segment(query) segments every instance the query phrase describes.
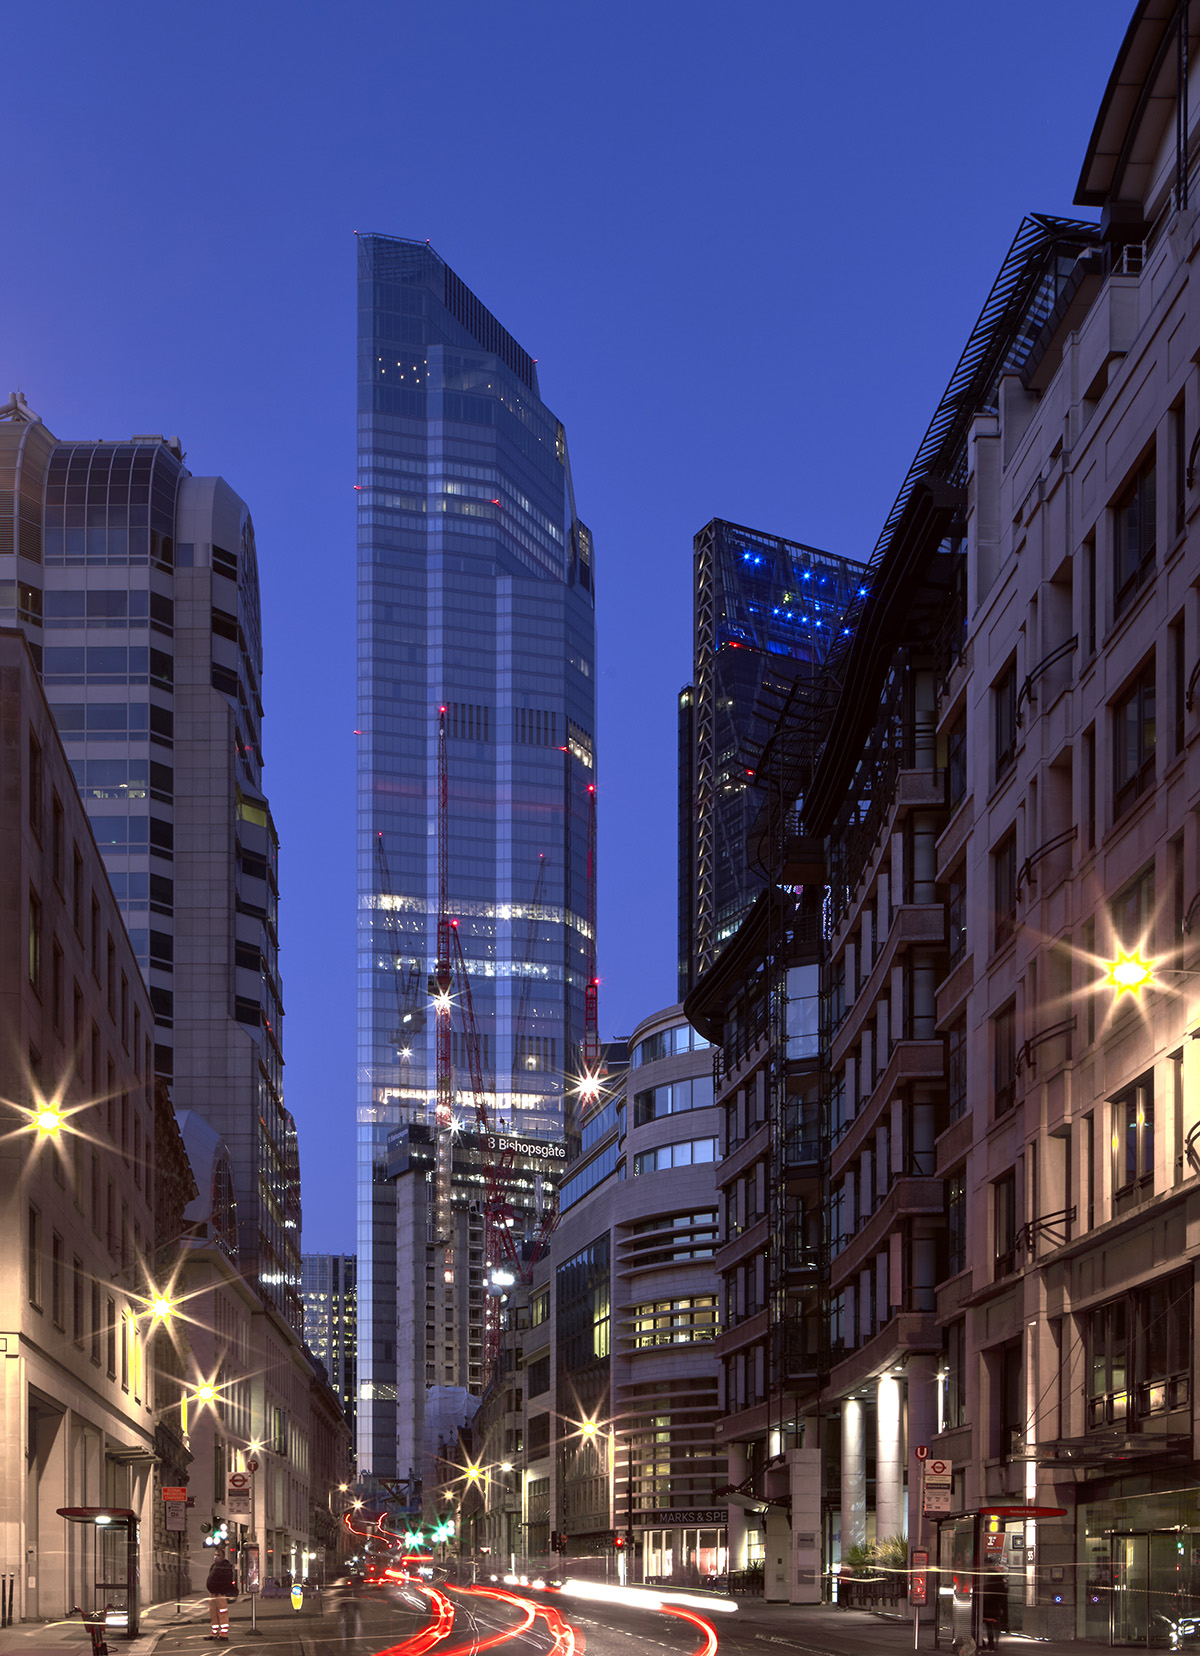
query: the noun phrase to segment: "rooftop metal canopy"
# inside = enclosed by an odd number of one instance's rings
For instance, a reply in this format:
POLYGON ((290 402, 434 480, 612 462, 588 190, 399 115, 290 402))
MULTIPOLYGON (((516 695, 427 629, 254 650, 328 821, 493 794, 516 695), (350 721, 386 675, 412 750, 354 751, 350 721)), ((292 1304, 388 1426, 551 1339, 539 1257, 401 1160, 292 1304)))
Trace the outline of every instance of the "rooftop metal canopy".
POLYGON ((804 832, 826 834, 850 783, 866 732, 877 708, 889 650, 900 642, 906 628, 920 637, 946 599, 941 583, 921 594, 949 520, 950 494, 965 482, 967 433, 975 415, 994 407, 1001 376, 1018 372, 1040 337, 1079 256, 1099 244, 1098 225, 1038 213, 1024 218, 906 475, 869 559, 861 597, 856 598, 845 618, 846 631, 829 654, 817 707, 802 711, 795 695, 788 699, 759 764, 757 782, 770 793, 750 836, 751 855, 772 837, 770 823, 803 792, 804 832), (903 576, 888 567, 898 559, 905 565, 903 576))

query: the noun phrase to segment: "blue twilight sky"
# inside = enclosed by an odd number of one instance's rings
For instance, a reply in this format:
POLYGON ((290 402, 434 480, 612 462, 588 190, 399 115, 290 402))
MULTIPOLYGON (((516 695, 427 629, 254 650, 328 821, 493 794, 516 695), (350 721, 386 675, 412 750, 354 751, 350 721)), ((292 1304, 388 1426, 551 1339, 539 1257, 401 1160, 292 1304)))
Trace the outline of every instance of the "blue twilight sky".
POLYGON ((596 536, 600 636, 600 949, 602 1034, 622 1033, 676 995, 676 690, 691 677, 691 535, 715 514, 851 556, 866 557, 1023 212, 1069 214, 1084 148, 1133 0, 908 0, 830 6, 806 0, 392 0, 392 4, 209 0, 188 6, 47 0, 6 10, 4 250, 0 263, 0 397, 16 386, 62 437, 178 432, 194 473, 220 472, 249 502, 256 522, 264 605, 267 785, 280 831, 288 1102, 299 1120, 306 1248, 353 1248, 354 980, 354 231, 370 229, 428 240, 538 360, 543 396, 567 426, 579 509, 596 536))

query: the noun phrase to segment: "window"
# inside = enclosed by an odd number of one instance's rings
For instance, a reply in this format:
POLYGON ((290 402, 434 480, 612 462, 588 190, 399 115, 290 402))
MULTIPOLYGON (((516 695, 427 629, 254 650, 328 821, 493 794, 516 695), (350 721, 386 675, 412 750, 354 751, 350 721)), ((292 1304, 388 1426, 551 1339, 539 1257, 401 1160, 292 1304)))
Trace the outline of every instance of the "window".
POLYGON ((964 1017, 958 1019, 951 1027, 947 1035, 947 1060, 948 1116, 951 1123, 961 1119, 966 1110, 967 1096, 967 1061, 966 1021, 964 1017))
POLYGON ((993 686, 994 740, 994 775, 998 782, 1015 761, 1017 733, 1017 670, 1015 656, 993 686))
POLYGON ((963 711, 948 730, 946 736, 947 783, 947 802, 949 810, 954 812, 965 796, 967 789, 966 717, 963 711))
POLYGON ((84 1293, 83 1264, 79 1256, 74 1256, 72 1266, 72 1338, 77 1345, 82 1346, 84 1338, 84 1293))
POLYGON ((1010 1170, 993 1183, 994 1279, 998 1279, 1016 1270, 1017 1227, 1016 1222, 1016 1170, 1010 1170))
POLYGON ((634 1177, 656 1171, 716 1161, 717 1141, 714 1137, 665 1145, 639 1154, 634 1158, 634 1177))
POLYGON ((1186 457, 1185 404, 1182 398, 1170 412, 1170 423, 1172 454, 1173 534, 1177 539, 1186 529, 1186 478, 1187 468, 1186 457))
POLYGON ((1094 538, 1084 543, 1084 562, 1087 612, 1086 619, 1087 653, 1088 659, 1095 657, 1097 646, 1097 582, 1096 551, 1094 538))
POLYGON ((945 1330, 941 1376, 941 1419, 939 1430, 949 1430, 966 1424, 966 1344, 965 1321, 961 1319, 948 1325, 945 1330))
POLYGON ((51 991, 53 1028, 60 1037, 64 1034, 65 1020, 65 976, 63 952, 56 938, 52 940, 52 970, 51 991))
POLYGON ((634 1094, 634 1126, 641 1126, 667 1115, 711 1106, 713 1102, 713 1081, 711 1075, 664 1085, 634 1094))
POLYGON ((107 1361, 106 1365, 108 1377, 115 1380, 117 1372, 116 1355, 116 1307, 113 1299, 109 1298, 106 1301, 106 1329, 107 1361))
POLYGON ((947 1222, 949 1249, 948 1260, 948 1274, 953 1275, 966 1269, 967 1253, 967 1208, 965 1175, 961 1171, 952 1175, 947 1182, 947 1222))
POLYGON ((64 888, 64 810, 59 796, 55 792, 52 796, 52 870, 54 882, 61 892, 64 888))
POLYGON ((527 1389, 531 1398, 547 1391, 550 1384, 549 1357, 548 1355, 531 1362, 528 1366, 527 1373, 528 1377, 527 1389))
POLYGON ((998 1118, 1014 1106, 1016 1094, 1016 1025, 1015 1002, 1010 1002, 992 1018, 994 1089, 994 1115, 998 1118))
POLYGON ((1096 842, 1096 747, 1095 726, 1091 725, 1083 734, 1085 782, 1086 843, 1088 849, 1094 849, 1096 842))
POLYGON ((1154 1112, 1153 1073, 1149 1072, 1112 1101, 1113 1192, 1118 1199, 1118 1207, 1132 1205, 1129 1198, 1136 1200, 1152 1193, 1154 1169, 1154 1112))
POLYGON ((115 944, 111 933, 107 933, 106 950, 107 986, 106 992, 107 1008, 110 1019, 115 1023, 117 1014, 116 999, 116 955, 115 944))
POLYGON ((1114 507, 1114 614, 1117 618, 1126 610, 1154 569, 1156 542, 1156 465, 1152 454, 1114 507))
POLYGON ((27 1295, 29 1302, 34 1308, 41 1310, 41 1221, 39 1210, 30 1204, 27 1217, 27 1250, 26 1257, 27 1279, 27 1295))
POLYGON ((91 1361, 99 1366, 101 1359, 101 1297, 99 1283, 93 1280, 91 1291, 91 1361))
POLYGON ((1154 865, 1150 864, 1112 899, 1110 912, 1115 948, 1129 954, 1137 952, 1153 952, 1153 935, 1155 899, 1154 865))
POLYGON ((44 780, 42 748, 31 727, 28 737, 29 788, 28 813, 29 824, 38 841, 42 840, 44 780))
POLYGON ((94 979, 99 984, 100 976, 100 903, 93 891, 91 902, 91 929, 90 946, 91 968, 94 979))
POLYGON ((1156 721, 1155 664, 1152 656, 1136 679, 1113 704, 1114 818, 1118 817, 1153 785, 1155 776, 1156 721))
POLYGON ((1016 833, 1014 827, 1001 841, 992 855, 993 890, 994 948, 999 949, 1009 942, 1015 934, 1017 907, 1017 858, 1016 833))
POLYGON ((84 869, 83 858, 76 843, 73 848, 72 899, 72 920, 75 931, 82 939, 83 917, 83 879, 84 869))
POLYGON ((636 1305, 632 1309, 634 1343, 636 1348, 704 1342, 714 1339, 719 1332, 717 1301, 716 1295, 699 1295, 681 1299, 654 1301, 636 1305))
POLYGON ((52 1234, 51 1259, 51 1300, 52 1318, 54 1325, 60 1329, 64 1327, 63 1241, 61 1236, 56 1232, 52 1234))
POLYGON ((1185 655, 1185 625, 1182 613, 1169 628, 1169 660, 1171 680, 1171 707, 1173 727, 1173 754, 1177 757, 1183 753, 1186 740, 1186 687, 1187 669, 1185 655))
POLYGON ((967 915, 967 887, 965 867, 961 864, 950 876, 948 883, 948 944, 949 962, 952 967, 957 965, 966 953, 967 945, 966 919, 967 915))
POLYGON ((29 888, 27 969, 29 980, 34 989, 40 993, 41 985, 42 919, 42 908, 40 900, 34 890, 29 888))

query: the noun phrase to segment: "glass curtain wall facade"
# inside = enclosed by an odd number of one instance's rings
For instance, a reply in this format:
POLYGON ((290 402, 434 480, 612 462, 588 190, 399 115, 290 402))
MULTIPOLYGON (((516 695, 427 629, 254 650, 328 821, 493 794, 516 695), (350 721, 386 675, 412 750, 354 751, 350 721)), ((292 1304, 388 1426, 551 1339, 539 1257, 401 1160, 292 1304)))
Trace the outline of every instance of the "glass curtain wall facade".
MULTIPOLYGON (((425 986, 435 960, 438 899, 438 718, 445 708, 448 770, 448 910, 458 921, 498 1123, 525 1138, 562 1136, 565 1090, 582 1035, 588 949, 587 855, 590 790, 595 784, 595 643, 592 537, 576 516, 564 427, 540 400, 535 363, 427 244, 368 234, 359 238, 359 474, 358 1057, 359 1470, 395 1475, 397 1338, 394 1202, 386 1177, 387 1132, 402 1123, 433 1121, 436 1082, 434 1027, 425 986)), ((456 1116, 471 1114, 469 1085, 456 1069, 456 1116)), ((457 1003, 453 1041, 456 1064, 465 1057, 457 1003)))

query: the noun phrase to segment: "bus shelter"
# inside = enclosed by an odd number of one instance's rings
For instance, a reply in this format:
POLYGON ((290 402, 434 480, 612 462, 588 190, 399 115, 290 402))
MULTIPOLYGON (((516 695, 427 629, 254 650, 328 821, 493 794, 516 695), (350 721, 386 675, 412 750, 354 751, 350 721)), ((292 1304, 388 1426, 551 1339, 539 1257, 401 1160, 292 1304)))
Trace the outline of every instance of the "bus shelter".
POLYGON ((1034 1555, 1037 1520, 1065 1517, 1065 1508, 1013 1504, 985 1506, 970 1512, 937 1519, 935 1644, 951 1646, 970 1636, 979 1648, 994 1643, 1001 1632, 1021 1633, 1023 1626, 1029 1562, 1034 1555))
POLYGON ((138 1543, 138 1516, 130 1509, 93 1507, 57 1508, 58 1515, 84 1528, 84 1548, 90 1547, 91 1568, 87 1573, 91 1582, 92 1604, 81 1607, 87 1612, 103 1613, 105 1629, 132 1639, 138 1634, 140 1614, 138 1543))

